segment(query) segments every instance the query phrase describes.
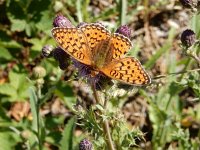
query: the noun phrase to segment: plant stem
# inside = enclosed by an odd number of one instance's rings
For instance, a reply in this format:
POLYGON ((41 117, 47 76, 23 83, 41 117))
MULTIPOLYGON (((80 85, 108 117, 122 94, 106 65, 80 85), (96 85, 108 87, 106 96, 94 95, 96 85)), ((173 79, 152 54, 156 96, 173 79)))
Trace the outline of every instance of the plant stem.
MULTIPOLYGON (((176 73, 171 73, 164 75, 160 75, 153 78, 154 80, 162 78, 166 78, 173 75, 182 75, 181 78, 182 80, 183 77, 182 76, 186 73, 198 71, 200 71, 200 68, 193 69, 191 70, 185 70, 185 68, 187 68, 188 65, 185 65, 187 66, 182 70, 184 70, 186 71, 174 72, 176 73)), ((188 64, 190 62, 186 63, 188 64)))
MULTIPOLYGON (((105 136, 105 140, 109 148, 109 150, 115 150, 113 142, 111 136, 110 132, 109 123, 107 119, 106 118, 103 122, 103 129, 105 136)), ((106 102, 104 102, 104 104, 103 103, 103 101, 101 100, 95 87, 95 85, 94 80, 91 84, 94 97, 97 103, 102 105, 106 111, 106 106, 104 105, 106 102)))
POLYGON ((191 55, 191 56, 194 60, 195 58, 195 60, 198 64, 199 68, 200 66, 200 58, 195 54, 191 55))
POLYGON ((37 87, 37 101, 36 105, 38 106, 36 106, 37 112, 37 134, 38 142, 39 150, 42 150, 41 133, 40 130, 40 116, 39 107, 40 109, 39 101, 41 100, 39 100, 41 97, 41 87, 37 87))

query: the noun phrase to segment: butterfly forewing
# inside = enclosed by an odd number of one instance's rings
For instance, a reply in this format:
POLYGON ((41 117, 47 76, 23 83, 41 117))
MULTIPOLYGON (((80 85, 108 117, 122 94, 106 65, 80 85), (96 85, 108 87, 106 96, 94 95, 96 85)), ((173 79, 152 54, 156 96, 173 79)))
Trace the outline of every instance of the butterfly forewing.
POLYGON ((90 46, 91 51, 95 51, 93 50, 97 47, 96 46, 102 43, 102 41, 109 40, 111 36, 110 32, 103 26, 101 24, 97 23, 90 23, 92 24, 87 24, 80 27, 80 28, 85 35, 85 36, 87 40, 89 48, 90 46))
POLYGON ((99 70, 101 71, 106 75, 111 78, 114 79, 121 81, 128 84, 137 85, 145 85, 150 83, 151 81, 149 76, 142 67, 140 63, 136 58, 132 57, 126 57, 128 58, 123 58, 116 60, 113 61, 102 68, 99 70))
POLYGON ((88 45, 88 43, 86 38, 83 32, 78 28, 69 28, 61 27, 57 27, 52 29, 52 34, 55 39, 61 48, 70 55, 77 60, 85 64, 90 65, 91 65, 91 53, 90 48, 88 45))

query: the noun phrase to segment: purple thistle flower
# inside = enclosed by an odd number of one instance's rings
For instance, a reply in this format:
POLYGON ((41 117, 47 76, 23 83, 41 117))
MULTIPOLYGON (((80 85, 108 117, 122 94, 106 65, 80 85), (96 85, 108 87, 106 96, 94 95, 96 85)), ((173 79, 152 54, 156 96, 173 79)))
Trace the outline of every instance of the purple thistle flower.
POLYGON ((123 25, 119 27, 115 32, 115 33, 119 33, 125 36, 130 39, 131 34, 131 30, 127 25, 123 25))
POLYGON ((92 150, 93 148, 92 144, 89 140, 85 139, 83 139, 79 144, 79 150, 92 150))
MULTIPOLYGON (((58 47, 54 49, 53 54, 54 58, 59 62, 59 65, 60 69, 64 70, 65 69, 69 66, 69 63, 70 57, 64 50, 59 47, 58 47)), ((74 27, 70 21, 65 17, 61 14, 57 15, 54 19, 53 24, 54 27, 67 27, 71 28, 74 27)))
POLYGON ((111 83, 111 79, 102 73, 100 71, 97 75, 93 76, 91 75, 94 70, 93 71, 92 67, 89 66, 82 63, 78 61, 73 58, 71 58, 72 61, 74 65, 78 70, 79 76, 81 77, 85 77, 90 84, 95 84, 95 88, 98 90, 102 90, 107 84, 111 83))
POLYGON ((73 58, 71 58, 72 61, 74 65, 78 70, 79 76, 84 77, 89 77, 91 73, 92 69, 91 67, 80 62, 73 58))
POLYGON ((193 4, 193 1, 191 0, 179 0, 179 1, 183 6, 187 8, 191 8, 193 4))
POLYGON ((68 28, 73 27, 74 27, 70 21, 65 17, 62 15, 57 15, 54 20, 53 22, 53 26, 56 27, 70 27, 68 28))
POLYGON ((196 36, 194 32, 194 31, 191 30, 191 29, 187 29, 184 31, 183 32, 181 35, 181 41, 184 46, 188 47, 192 46, 195 42, 196 40, 196 36))
POLYGON ((60 69, 64 70, 69 66, 70 56, 63 50, 59 47, 58 47, 54 49, 53 54, 54 58, 59 62, 59 65, 60 69))

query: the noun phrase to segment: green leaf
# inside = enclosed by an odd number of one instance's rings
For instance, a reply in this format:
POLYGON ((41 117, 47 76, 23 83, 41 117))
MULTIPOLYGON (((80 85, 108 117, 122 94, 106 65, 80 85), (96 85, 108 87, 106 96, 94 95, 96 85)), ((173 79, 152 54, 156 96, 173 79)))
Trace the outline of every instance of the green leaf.
POLYGON ((16 98, 17 96, 17 92, 15 88, 11 85, 9 83, 5 83, 5 84, 0 85, 0 94, 6 95, 11 97, 16 98))
POLYGON ((22 73, 18 73, 11 71, 9 74, 10 85, 15 88, 16 94, 17 92, 17 99, 20 100, 24 99, 28 97, 28 92, 27 90, 30 84, 31 83, 27 82, 26 76, 28 75, 22 73))
POLYGON ((0 41, 0 46, 7 48, 21 48, 22 46, 18 43, 15 41, 0 41))
POLYGON ((5 60, 9 60, 13 57, 12 56, 8 50, 9 49, 3 48, 5 47, 0 47, 0 52, 1 50, 0 57, 0 58, 7 59, 5 60))
POLYGON ((33 130, 37 132, 38 131, 37 124, 38 126, 38 121, 37 108, 37 104, 38 100, 34 89, 35 88, 31 87, 29 89, 30 100, 30 104, 31 110, 33 117, 32 126, 33 130))
POLYGON ((0 149, 3 150, 10 150, 15 149, 15 145, 18 143, 16 142, 20 140, 19 139, 15 140, 17 139, 13 136, 16 136, 16 133, 15 135, 11 132, 2 132, 1 130, 0 135, 0 140, 1 138, 0 142, 0 146, 1 144, 0 149))
POLYGON ((21 31, 24 31, 26 26, 26 21, 25 20, 13 19, 11 21, 12 25, 11 26, 11 31, 19 31, 17 32, 21 31))
POLYGON ((41 39, 35 38, 33 38, 28 41, 32 44, 34 45, 31 47, 31 50, 40 52, 42 49, 45 43, 46 39, 46 38, 41 39))
POLYGON ((52 27, 52 17, 49 16, 49 10, 47 10, 41 13, 42 15, 40 22, 37 23, 36 26, 39 30, 45 32, 48 36, 50 33, 50 31, 52 27))
POLYGON ((62 135, 62 139, 61 139, 60 144, 61 146, 60 145, 60 150, 72 150, 73 146, 73 134, 75 126, 76 120, 76 118, 74 117, 70 119, 66 125, 62 135))

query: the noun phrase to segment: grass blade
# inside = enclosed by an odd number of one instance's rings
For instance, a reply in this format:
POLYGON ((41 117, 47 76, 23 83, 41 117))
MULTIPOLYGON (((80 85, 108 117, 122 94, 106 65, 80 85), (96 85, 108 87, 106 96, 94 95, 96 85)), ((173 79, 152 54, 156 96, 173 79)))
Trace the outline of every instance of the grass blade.
POLYGON ((83 18, 81 10, 81 0, 77 0, 76 4, 77 16, 79 24, 81 22, 83 22, 83 18))
POLYGON ((172 46, 172 42, 174 37, 176 33, 175 34, 175 29, 173 28, 172 27, 169 33, 168 39, 166 44, 161 47, 151 58, 150 60, 146 62, 144 66, 145 66, 146 69, 151 69, 157 60, 164 54, 168 51, 169 51, 172 46))
POLYGON ((167 43, 157 51, 156 54, 153 55, 150 60, 146 62, 144 66, 145 66, 146 69, 151 69, 157 60, 166 52, 170 49, 171 45, 170 43, 167 43))
POLYGON ((127 24, 126 23, 126 18, 125 20, 126 16, 127 4, 127 0, 120 0, 120 6, 119 4, 120 10, 120 21, 121 25, 127 24))

